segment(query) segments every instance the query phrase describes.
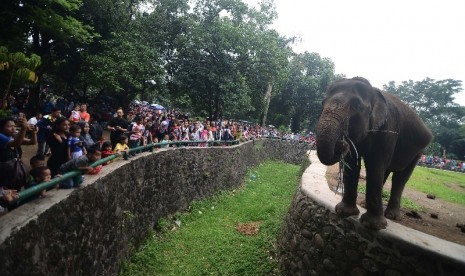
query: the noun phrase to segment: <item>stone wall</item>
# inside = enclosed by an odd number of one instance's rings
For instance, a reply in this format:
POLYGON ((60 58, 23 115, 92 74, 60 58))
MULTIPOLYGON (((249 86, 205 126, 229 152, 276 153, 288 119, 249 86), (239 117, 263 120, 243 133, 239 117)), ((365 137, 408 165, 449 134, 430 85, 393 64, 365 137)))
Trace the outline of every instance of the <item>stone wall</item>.
POLYGON ((299 164, 307 159, 306 153, 309 148, 308 144, 276 140, 258 140, 231 147, 162 149, 154 153, 144 153, 127 161, 119 160, 105 167, 100 174, 93 176, 87 175, 81 188, 66 190, 53 190, 44 198, 36 200, 22 206, 0 218, 0 275, 117 275, 122 262, 145 238, 158 219, 186 208, 192 200, 204 198, 218 191, 238 187, 243 181, 248 169, 268 159, 279 160, 290 163, 299 164))
MULTIPOLYGON (((358 217, 340 218, 335 212, 335 206, 342 198, 329 190, 325 176, 326 167, 321 164, 313 151, 310 155, 312 163, 302 176, 301 189, 296 195, 287 215, 284 228, 279 241, 279 252, 282 269, 289 275, 465 275, 465 247, 407 228, 389 220, 387 228, 380 231, 369 230, 359 223, 358 217)), ((359 207, 361 214, 367 211, 359 207)))

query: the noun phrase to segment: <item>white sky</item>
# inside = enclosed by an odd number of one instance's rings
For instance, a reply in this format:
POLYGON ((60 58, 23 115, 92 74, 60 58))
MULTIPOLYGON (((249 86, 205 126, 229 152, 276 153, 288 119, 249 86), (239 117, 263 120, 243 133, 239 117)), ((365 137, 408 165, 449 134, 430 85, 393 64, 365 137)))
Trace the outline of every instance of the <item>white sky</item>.
MULTIPOLYGON (((317 52, 323 57, 329 57, 335 64, 337 74, 344 74, 348 77, 361 76, 366 78, 375 86, 380 88, 392 80, 399 84, 406 80, 420 81, 428 77, 436 80, 449 79, 462 80, 462 87, 465 87, 465 1, 459 0, 345 0, 274 0, 278 14, 278 18, 273 27, 283 35, 300 37, 302 41, 293 47, 295 52, 317 52)), ((465 90, 456 95, 456 102, 465 107, 465 90)), ((259 2, 259 0, 243 0, 250 5, 259 2)))

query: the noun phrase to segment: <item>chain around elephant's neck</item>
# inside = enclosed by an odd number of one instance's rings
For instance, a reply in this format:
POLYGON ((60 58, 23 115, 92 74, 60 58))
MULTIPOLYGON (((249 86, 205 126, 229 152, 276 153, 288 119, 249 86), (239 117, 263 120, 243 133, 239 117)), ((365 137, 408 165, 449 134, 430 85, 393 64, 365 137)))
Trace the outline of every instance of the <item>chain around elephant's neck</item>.
MULTIPOLYGON (((339 163, 339 178, 338 185, 337 185, 335 193, 337 193, 341 188, 341 192, 343 195, 344 191, 343 186, 344 176, 344 172, 346 168, 347 168, 351 169, 349 165, 344 161, 344 154, 341 154, 341 157, 339 163)), ((358 165, 359 155, 357 149, 351 139, 344 135, 343 134, 342 139, 344 142, 346 138, 354 150, 356 155, 357 163, 357 167, 358 165)), ((399 133, 394 131, 386 130, 368 130, 368 132, 378 132, 396 134, 398 135, 399 133)))
POLYGON ((368 130, 368 132, 381 132, 386 133, 399 134, 399 133, 394 131, 388 130, 368 130))

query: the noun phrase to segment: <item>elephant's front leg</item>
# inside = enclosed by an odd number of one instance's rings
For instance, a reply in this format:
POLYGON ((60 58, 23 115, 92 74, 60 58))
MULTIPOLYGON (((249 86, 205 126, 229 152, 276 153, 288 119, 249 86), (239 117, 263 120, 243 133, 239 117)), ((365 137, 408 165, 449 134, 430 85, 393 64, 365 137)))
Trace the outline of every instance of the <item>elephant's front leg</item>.
POLYGON ((384 167, 373 164, 368 165, 366 161, 367 168, 366 169, 366 206, 367 212, 361 216, 360 221, 363 225, 369 228, 373 229, 378 230, 386 228, 387 222, 384 216, 383 211, 382 195, 382 191, 384 176, 384 167))
POLYGON ((343 217, 346 217, 354 215, 358 215, 360 212, 356 205, 357 193, 358 182, 360 173, 360 158, 355 157, 348 153, 344 160, 349 166, 344 169, 344 178, 343 176, 344 192, 343 197, 341 202, 336 205, 335 209, 337 214, 343 217))

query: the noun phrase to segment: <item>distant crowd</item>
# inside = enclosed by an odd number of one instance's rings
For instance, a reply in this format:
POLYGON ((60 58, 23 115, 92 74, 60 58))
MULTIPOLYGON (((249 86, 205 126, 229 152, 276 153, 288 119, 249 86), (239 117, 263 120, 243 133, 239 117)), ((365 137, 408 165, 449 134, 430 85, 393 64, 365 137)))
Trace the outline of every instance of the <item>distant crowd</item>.
POLYGON ((422 166, 432 167, 434 168, 447 170, 465 173, 465 162, 463 161, 451 159, 444 158, 440 158, 439 156, 426 155, 422 155, 420 159, 418 164, 422 166))
MULTIPOLYGON (((20 191, 40 184, 71 171, 80 170, 85 174, 97 174, 102 170, 102 166, 92 167, 90 165, 100 159, 112 155, 122 156, 123 155, 134 156, 137 152, 128 149, 155 143, 160 147, 180 146, 168 142, 185 141, 184 146, 208 146, 209 141, 244 141, 266 137, 279 137, 283 139, 315 142, 315 137, 311 132, 307 135, 289 134, 283 136, 273 127, 262 127, 245 121, 200 119, 199 117, 191 118, 188 114, 174 110, 154 109, 144 104, 134 104, 126 116, 122 108, 116 108, 113 113, 104 120, 102 114, 90 114, 86 103, 73 103, 72 107, 52 106, 49 114, 37 113, 28 120, 23 112, 19 111, 12 117, 0 118, 0 192, 0 215, 30 200, 46 196, 47 191, 43 190, 33 197, 20 201, 16 200, 20 191), (29 160, 30 171, 23 165, 21 145, 37 145, 36 154, 29 160), (104 135, 104 130, 109 131, 109 137, 104 135)), ((82 177, 65 180, 55 188, 71 188, 79 186, 84 179, 82 177)))

